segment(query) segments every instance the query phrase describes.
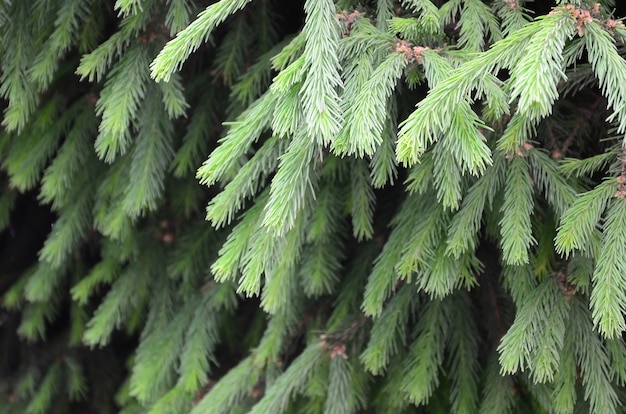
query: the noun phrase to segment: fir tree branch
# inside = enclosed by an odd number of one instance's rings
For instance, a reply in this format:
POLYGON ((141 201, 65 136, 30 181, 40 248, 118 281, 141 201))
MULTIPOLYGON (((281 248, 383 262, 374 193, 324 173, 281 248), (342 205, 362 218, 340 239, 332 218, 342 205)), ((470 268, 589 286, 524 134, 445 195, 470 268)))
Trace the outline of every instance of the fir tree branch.
POLYGON ((594 324, 603 335, 608 338, 614 338, 626 329, 626 323, 624 316, 626 309, 626 259, 623 254, 623 249, 626 244, 626 236, 622 230, 626 224, 626 203, 620 197, 609 202, 603 226, 603 233, 602 246, 593 276, 594 287, 591 293, 590 303, 594 324))
POLYGON ((416 340, 411 346, 404 370, 404 377, 401 388, 406 394, 408 399, 415 404, 427 404, 439 382, 439 371, 443 362, 444 341, 448 333, 450 319, 449 314, 452 301, 449 297, 442 301, 438 300, 432 300, 425 306, 422 316, 416 328, 416 340))
POLYGON ((151 77, 158 82, 164 81, 168 81, 173 72, 180 70, 190 54, 196 51, 210 36, 212 31, 228 17, 246 6, 252 0, 222 0, 209 6, 197 16, 195 20, 183 30, 176 35, 176 38, 168 42, 164 48, 158 55, 150 65, 151 77))
POLYGON ((555 246, 558 253, 568 256, 575 250, 587 251, 590 239, 597 228, 607 204, 617 189, 618 184, 616 180, 606 180, 593 189, 585 193, 581 194, 565 212, 562 217, 555 240, 555 246))
POLYGON ((335 6, 333 0, 306 0, 304 7, 306 17, 303 32, 306 38, 304 53, 305 65, 307 72, 301 92, 305 123, 309 138, 320 143, 329 144, 338 133, 343 115, 341 109, 339 95, 337 90, 343 87, 339 71, 339 63, 337 54, 339 33, 335 6))
POLYGON ((528 171, 529 165, 524 157, 516 156, 510 163, 507 174, 507 181, 505 185, 505 191, 504 202, 501 209, 502 215, 500 226, 504 262, 513 265, 520 265, 529 262, 528 251, 530 246, 537 243, 532 234, 530 216, 533 210, 534 203, 532 191, 532 182, 528 171))

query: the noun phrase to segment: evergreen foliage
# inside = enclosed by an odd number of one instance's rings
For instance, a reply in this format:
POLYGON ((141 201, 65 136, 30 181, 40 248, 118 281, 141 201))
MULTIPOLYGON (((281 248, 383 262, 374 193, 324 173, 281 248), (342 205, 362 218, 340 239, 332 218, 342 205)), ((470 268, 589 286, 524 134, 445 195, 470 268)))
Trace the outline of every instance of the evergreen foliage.
POLYGON ((626 396, 626 30, 626 9, 616 1, 429 0, 115 0, 0 1, 0 391, 0 413, 189 413, 194 414, 367 413, 623 413, 626 396))

